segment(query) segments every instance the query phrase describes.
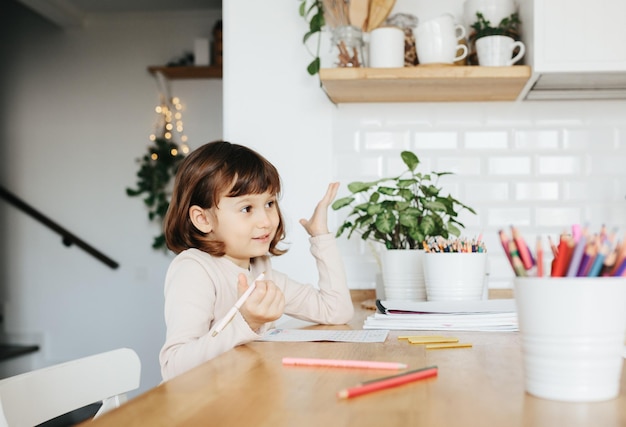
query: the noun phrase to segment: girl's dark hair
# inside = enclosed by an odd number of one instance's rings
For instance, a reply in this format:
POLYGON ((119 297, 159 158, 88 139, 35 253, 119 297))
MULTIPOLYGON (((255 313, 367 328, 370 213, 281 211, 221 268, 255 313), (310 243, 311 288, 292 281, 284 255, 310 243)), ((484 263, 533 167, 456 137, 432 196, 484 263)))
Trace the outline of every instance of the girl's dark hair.
MULTIPOLYGON (((267 192, 279 196, 281 191, 280 177, 275 167, 260 154, 244 146, 223 141, 215 141, 206 144, 191 152, 182 162, 176 175, 172 197, 164 221, 164 231, 167 247, 177 254, 188 248, 197 248, 215 256, 224 256, 224 242, 214 240, 194 226, 189 217, 190 206, 197 205, 204 209, 216 207, 222 196, 235 197, 250 194, 260 194, 267 192)), ((275 237, 270 245, 269 252, 274 255, 281 255, 287 251, 279 249, 275 246, 285 237, 284 221, 277 200, 276 207, 279 217, 279 222, 275 237)))

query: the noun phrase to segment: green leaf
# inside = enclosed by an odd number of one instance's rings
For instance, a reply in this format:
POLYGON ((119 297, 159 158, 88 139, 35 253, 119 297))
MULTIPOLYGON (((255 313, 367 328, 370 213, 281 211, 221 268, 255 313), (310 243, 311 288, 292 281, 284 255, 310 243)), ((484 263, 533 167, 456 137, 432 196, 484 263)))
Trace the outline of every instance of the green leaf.
POLYGON ((379 187, 378 190, 378 192, 384 195, 391 196, 396 195, 397 190, 396 188, 386 187, 379 187))
POLYGON ((391 213, 386 211, 376 217, 375 224, 376 229, 383 233, 388 234, 392 233, 394 229, 396 224, 396 220, 395 216, 391 213))
POLYGON ((401 188, 406 188, 411 186, 417 183, 418 181, 415 179, 399 179, 398 182, 398 187, 401 188))
POLYGON ((428 201, 424 203, 424 207, 432 211, 446 211, 446 206, 443 204, 439 202, 433 201, 428 201))
POLYGON ((414 199, 414 193, 409 189, 405 188, 399 190, 398 195, 404 199, 404 200, 411 201, 414 199))
POLYGON ((382 205, 378 204, 372 204, 374 205, 369 205, 367 209, 367 213, 370 215, 375 215, 383 211, 383 209, 382 205))
POLYGON ((408 214, 404 212, 405 213, 400 213, 399 218, 399 223, 404 226, 411 228, 409 229, 417 228, 418 224, 417 217, 414 216, 410 214, 408 214))
POLYGON ((413 152, 409 151, 404 151, 401 153, 401 157, 404 163, 406 164, 410 171, 414 171, 418 165, 419 164, 419 160, 418 158, 413 152))
POLYGON ((358 182, 353 182, 347 185, 350 192, 355 193, 357 193, 368 190, 372 185, 372 183, 358 182))
POLYGON ((320 59, 321 58, 317 57, 308 65, 307 70, 310 75, 314 75, 318 73, 320 69, 320 59))
POLYGON ((447 227, 449 233, 454 235, 458 237, 459 236, 461 235, 461 231, 451 223, 449 223, 447 227))
POLYGON ((422 219, 420 226, 420 228, 425 236, 437 236, 438 234, 436 224, 432 216, 427 216, 422 219))
POLYGON ((346 197, 338 199, 337 199, 331 206, 333 210, 337 210, 349 205, 356 199, 353 197, 346 197))

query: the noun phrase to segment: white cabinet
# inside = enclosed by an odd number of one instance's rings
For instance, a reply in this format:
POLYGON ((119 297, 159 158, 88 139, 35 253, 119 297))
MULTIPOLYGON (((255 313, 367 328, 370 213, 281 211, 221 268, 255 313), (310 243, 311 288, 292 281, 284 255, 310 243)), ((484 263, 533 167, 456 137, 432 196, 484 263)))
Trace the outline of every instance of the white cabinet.
POLYGON ((519 5, 521 18, 523 23, 524 38, 529 47, 526 63, 538 72, 563 71, 571 72, 584 71, 626 71, 626 0, 520 0, 519 5))
POLYGON ((523 27, 522 37, 527 47, 525 63, 531 66, 533 73, 519 99, 535 100, 546 99, 626 99, 626 0, 519 0, 519 12, 523 27))

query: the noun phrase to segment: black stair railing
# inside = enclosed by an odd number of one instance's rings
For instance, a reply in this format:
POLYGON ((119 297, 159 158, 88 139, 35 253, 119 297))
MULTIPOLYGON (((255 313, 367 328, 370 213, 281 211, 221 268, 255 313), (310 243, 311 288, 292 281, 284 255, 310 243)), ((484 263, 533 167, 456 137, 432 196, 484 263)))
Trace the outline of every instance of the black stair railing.
POLYGON ((63 244, 68 247, 74 244, 108 266, 113 269, 117 269, 119 264, 96 249, 43 214, 1 186, 0 187, 0 197, 49 228, 61 236, 63 244))

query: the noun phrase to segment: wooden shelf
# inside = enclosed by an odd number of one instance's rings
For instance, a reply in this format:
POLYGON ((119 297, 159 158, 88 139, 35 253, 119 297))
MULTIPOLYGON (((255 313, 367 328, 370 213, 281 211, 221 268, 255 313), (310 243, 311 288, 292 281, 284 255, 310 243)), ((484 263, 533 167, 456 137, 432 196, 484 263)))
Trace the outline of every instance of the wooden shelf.
POLYGON ((155 75, 158 71, 163 73, 168 79, 222 79, 222 67, 218 66, 149 66, 148 70, 151 74, 155 75))
POLYGON ((517 99, 532 74, 529 66, 489 67, 444 65, 419 65, 415 67, 393 68, 329 68, 320 70, 320 77, 323 88, 334 103, 401 102, 458 102, 481 101, 513 101, 517 99))

